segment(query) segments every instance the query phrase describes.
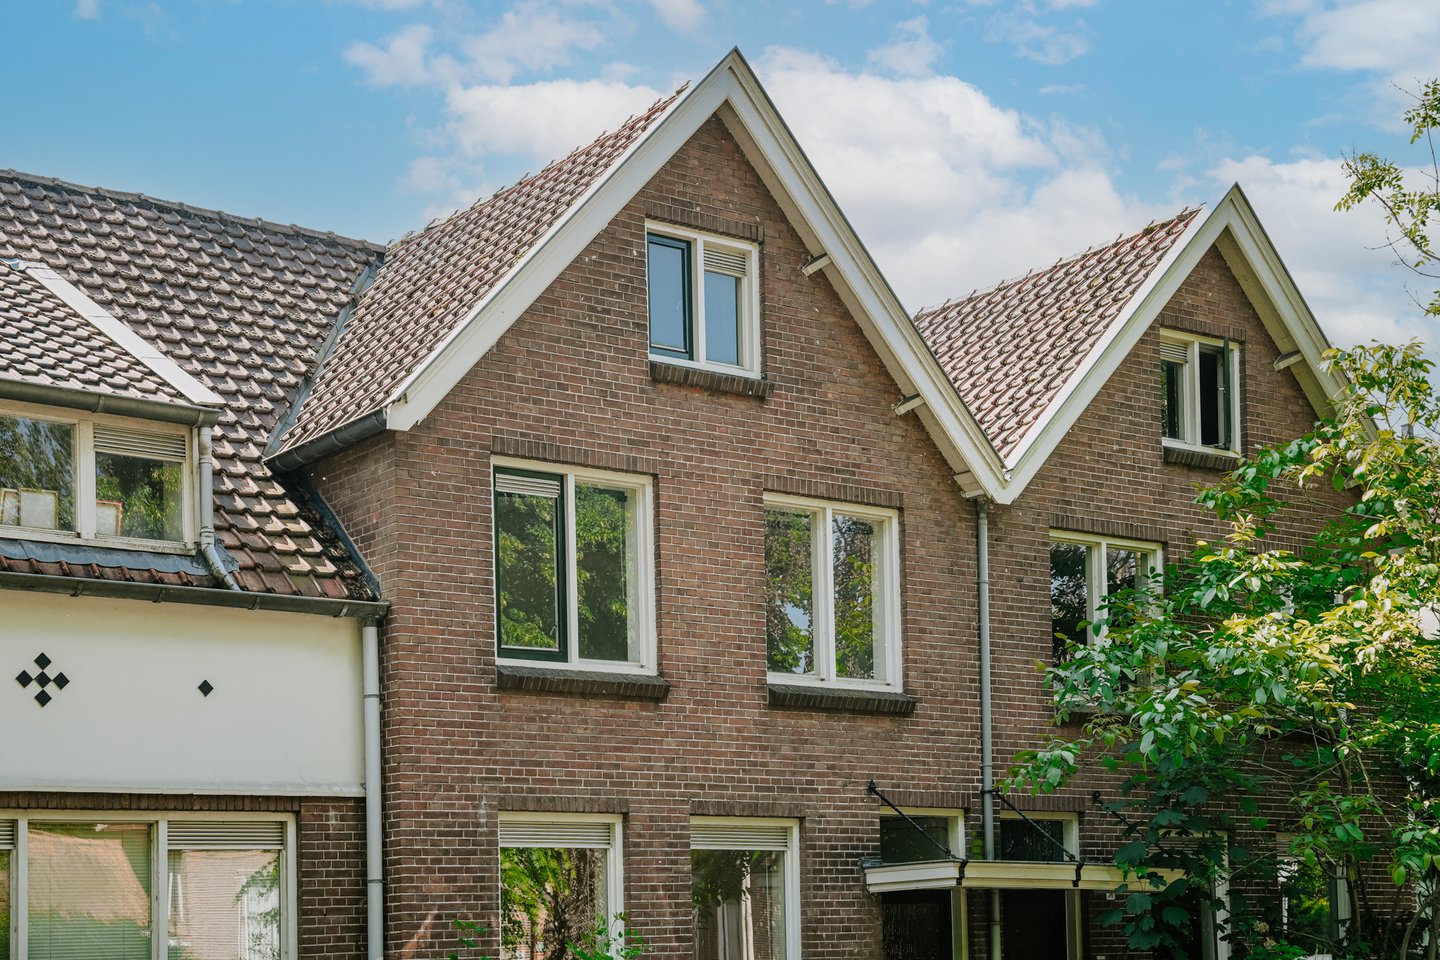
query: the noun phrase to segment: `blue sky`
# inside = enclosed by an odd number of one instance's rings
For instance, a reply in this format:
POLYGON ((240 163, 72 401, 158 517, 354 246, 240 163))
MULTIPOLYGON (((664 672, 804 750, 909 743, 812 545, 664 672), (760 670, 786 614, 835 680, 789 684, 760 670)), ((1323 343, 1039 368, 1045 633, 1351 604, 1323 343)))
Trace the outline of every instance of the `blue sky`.
POLYGON ((1238 178, 1246 189, 1320 319, 1338 342, 1430 334, 1405 293, 1409 276, 1389 263, 1377 214, 1330 211, 1343 186, 1337 159, 1357 147, 1414 159, 1398 120, 1404 98, 1393 87, 1440 75, 1440 10, 1428 0, 1294 0, 1175 2, 1123 0, 992 0, 988 2, 813 0, 756 5, 729 0, 518 0, 506 3, 418 0, 47 0, 24 4, 8 21, 27 38, 0 61, 7 97, 0 165, 378 240, 391 239, 541 166, 713 65, 732 46, 740 46, 906 304, 914 308, 993 283, 1141 226, 1188 203, 1213 202, 1238 178))

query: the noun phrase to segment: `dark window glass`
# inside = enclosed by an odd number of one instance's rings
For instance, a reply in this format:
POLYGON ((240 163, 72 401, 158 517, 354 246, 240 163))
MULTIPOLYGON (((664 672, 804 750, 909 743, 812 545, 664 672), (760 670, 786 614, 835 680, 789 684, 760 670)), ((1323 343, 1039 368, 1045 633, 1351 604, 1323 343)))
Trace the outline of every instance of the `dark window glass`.
MULTIPOLYGON (((1147 555, 1135 550, 1111 545, 1106 548, 1106 600, 1115 599, 1122 591, 1137 590, 1144 586, 1144 575, 1146 571, 1147 555)), ((1107 609, 1104 613, 1105 619, 1118 627, 1127 622, 1126 611, 1107 609)))
POLYGON ((1002 819, 999 823, 999 859, 1009 861, 1044 862, 1059 862, 1067 860, 1064 844, 1064 822, 1059 820, 1034 820, 1002 819))
POLYGON ((608 488, 577 482, 575 488, 576 567, 578 600, 579 654, 582 659, 632 662, 639 660, 637 618, 638 606, 634 593, 636 580, 635 495, 627 490, 608 488))
POLYGON ((832 542, 836 676, 848 679, 875 679, 875 654, 876 572, 875 567, 876 523, 837 513, 833 515, 832 542))
POLYGON ((73 441, 74 429, 71 425, 20 417, 0 416, 0 525, 52 530, 75 530, 73 441))
POLYGON ((740 312, 741 279, 732 275, 707 271, 704 275, 705 322, 705 359, 709 362, 739 366, 740 362, 739 324, 740 312))
POLYGON ((606 897, 606 849, 521 847, 501 849, 500 864, 501 894, 501 960, 573 960, 578 957, 602 955, 592 937, 599 921, 609 918, 606 897), (574 950, 577 945, 586 952, 574 950))
POLYGON ((807 675, 815 673, 813 623, 813 514, 780 510, 765 510, 766 532, 765 549, 767 570, 766 615, 768 667, 771 671, 807 675))
POLYGON ((693 360, 690 280, 691 245, 685 241, 651 234, 648 238, 648 291, 650 344, 653 353, 693 360))
POLYGON ((183 538, 182 513, 182 463, 97 452, 96 457, 96 534, 103 536, 120 536, 164 540, 179 540, 183 538))
POLYGON ((1179 440, 1185 439, 1183 432, 1184 428, 1183 391, 1184 365, 1178 362, 1164 361, 1162 365, 1162 428, 1164 437, 1179 440))
POLYGON ((1199 353, 1199 388, 1198 405, 1200 417, 1200 443, 1209 446, 1225 446, 1227 442, 1224 434, 1225 430, 1223 352, 1202 347, 1199 353))
POLYGON ((1067 643, 1086 643, 1088 636, 1083 624, 1089 619, 1088 606, 1088 565, 1089 547, 1079 544, 1053 542, 1050 547, 1051 571, 1052 627, 1054 648, 1057 659, 1063 656, 1067 643))
POLYGON ((1334 947, 1338 931, 1332 908, 1336 885, 1324 863, 1319 861, 1309 864, 1299 858, 1283 858, 1279 867, 1281 926, 1288 940, 1315 952, 1328 954, 1334 947))
POLYGON ((880 850, 882 862, 889 864, 936 861, 945 859, 944 850, 949 849, 949 819, 942 816, 913 816, 909 821, 897 816, 880 817, 880 850))
POLYGON ((511 655, 564 659, 564 647, 562 558, 563 554, 563 478, 525 474, 497 473, 495 503, 497 570, 497 602, 501 650, 511 655))

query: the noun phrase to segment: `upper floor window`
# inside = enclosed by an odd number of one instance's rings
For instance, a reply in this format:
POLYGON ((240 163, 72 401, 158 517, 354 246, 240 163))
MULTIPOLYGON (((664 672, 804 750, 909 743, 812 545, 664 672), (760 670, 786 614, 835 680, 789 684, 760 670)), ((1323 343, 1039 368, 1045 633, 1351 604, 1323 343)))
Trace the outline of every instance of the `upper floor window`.
POLYGON ((1234 452, 1238 451, 1239 407, 1237 385, 1239 377, 1238 351, 1233 342, 1164 329, 1161 333, 1162 433, 1167 444, 1234 452))
POLYGON ((0 411, 0 533, 21 536, 53 537, 78 536, 85 539, 141 541, 176 543, 192 540, 190 428, 161 424, 137 426, 107 418, 17 408, 0 411))
POLYGON ((1121 591, 1140 589, 1160 571, 1161 549, 1157 544, 1121 540, 1052 530, 1050 550, 1051 570, 1052 627, 1055 657, 1061 659, 1069 643, 1087 643, 1102 632, 1096 625, 1107 615, 1103 605, 1121 591))
POLYGON ((756 281, 759 249, 753 244, 690 231, 668 225, 651 225, 647 233, 648 305, 651 355, 668 361, 719 369, 725 372, 759 375, 758 285, 756 281))
POLYGON ((494 507, 498 652, 501 659, 554 661, 592 669, 655 670, 650 479, 568 467, 497 462, 494 473, 494 507))
POLYGON ((897 515, 893 511, 768 494, 765 499, 766 623, 768 669, 773 679, 882 688, 900 687, 900 637, 897 515))

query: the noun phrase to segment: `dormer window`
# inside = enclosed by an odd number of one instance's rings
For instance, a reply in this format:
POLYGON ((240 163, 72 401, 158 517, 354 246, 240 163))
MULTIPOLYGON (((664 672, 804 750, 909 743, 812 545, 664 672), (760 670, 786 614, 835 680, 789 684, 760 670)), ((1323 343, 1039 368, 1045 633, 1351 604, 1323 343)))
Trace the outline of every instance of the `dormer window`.
POLYGON ((1239 378, 1238 351, 1232 341, 1206 337, 1164 329, 1161 334, 1162 437, 1167 446, 1185 447, 1211 452, 1237 453, 1239 448, 1238 432, 1239 416, 1238 391, 1234 388, 1239 378))
POLYGON ((758 288, 756 282, 759 248, 753 243, 655 224, 647 230, 647 279, 650 355, 660 361, 714 369, 726 373, 759 376, 758 288))
POLYGON ((119 418, 28 409, 0 409, 0 535, 41 540, 78 538, 111 545, 167 548, 193 541, 191 429, 182 425, 123 421, 119 418))

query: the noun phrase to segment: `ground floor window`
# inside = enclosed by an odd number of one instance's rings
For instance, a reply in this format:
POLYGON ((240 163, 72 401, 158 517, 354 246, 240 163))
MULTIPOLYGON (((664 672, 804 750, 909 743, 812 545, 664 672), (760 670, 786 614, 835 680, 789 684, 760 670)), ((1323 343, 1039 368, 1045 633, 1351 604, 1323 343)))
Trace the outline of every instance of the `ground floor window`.
POLYGON ((503 813, 500 818, 501 939, 503 960, 567 960, 577 955, 575 950, 603 948, 601 941, 618 936, 623 895, 619 816, 503 813))
POLYGON ((692 897, 694 909, 694 957, 698 960, 785 960, 799 955, 798 825, 795 821, 751 818, 691 818, 692 897))
POLYGON ((293 842, 288 820, 177 820, 123 816, 28 813, 0 820, 0 959, 15 960, 281 960, 294 955, 290 943, 290 887, 285 872, 293 842))

